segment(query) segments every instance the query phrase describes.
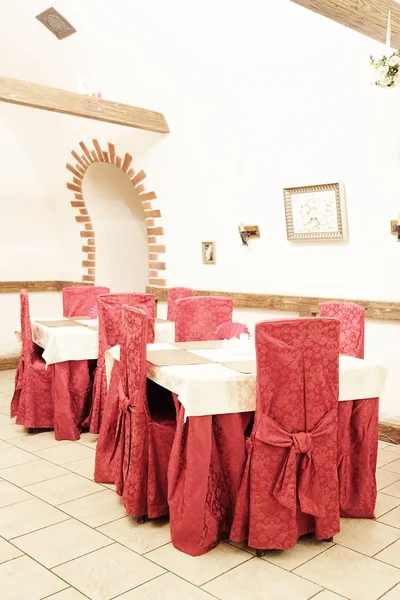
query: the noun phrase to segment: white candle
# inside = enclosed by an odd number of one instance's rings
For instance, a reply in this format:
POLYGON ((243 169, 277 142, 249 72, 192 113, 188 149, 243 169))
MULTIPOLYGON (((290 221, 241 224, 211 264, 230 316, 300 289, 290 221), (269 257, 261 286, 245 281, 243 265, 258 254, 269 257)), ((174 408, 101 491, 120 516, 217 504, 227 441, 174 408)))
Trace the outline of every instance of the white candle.
MULTIPOLYGON (((244 231, 244 223, 241 221, 239 224, 239 231, 242 232, 244 231)), ((400 216, 400 213, 399 214, 400 216)))

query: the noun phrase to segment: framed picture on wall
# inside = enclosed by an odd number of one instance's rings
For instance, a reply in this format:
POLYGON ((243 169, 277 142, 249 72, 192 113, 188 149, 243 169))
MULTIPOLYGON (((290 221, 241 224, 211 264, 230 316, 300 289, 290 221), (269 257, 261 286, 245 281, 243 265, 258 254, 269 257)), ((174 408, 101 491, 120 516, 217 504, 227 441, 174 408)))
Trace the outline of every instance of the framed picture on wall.
POLYGON ((215 242, 209 241, 207 242, 202 242, 202 251, 203 263, 206 264, 216 264, 215 242))
POLYGON ((284 189, 284 197, 287 235, 287 239, 291 241, 336 240, 347 240, 347 225, 344 184, 340 182, 335 183, 284 189))

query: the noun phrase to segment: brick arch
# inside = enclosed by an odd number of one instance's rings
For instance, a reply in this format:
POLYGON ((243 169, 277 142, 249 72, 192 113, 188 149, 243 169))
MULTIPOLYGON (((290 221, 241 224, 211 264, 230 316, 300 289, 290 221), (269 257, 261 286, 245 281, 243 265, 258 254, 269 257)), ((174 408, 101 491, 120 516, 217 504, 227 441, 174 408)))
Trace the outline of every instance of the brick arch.
POLYGON ((82 251, 84 255, 82 266, 86 271, 82 276, 82 281, 95 284, 96 278, 96 256, 95 233, 82 191, 82 182, 87 169, 95 162, 104 162, 113 165, 123 171, 130 180, 135 188, 143 207, 147 230, 149 249, 148 261, 149 271, 149 285, 154 285, 166 287, 166 279, 162 277, 166 267, 165 262, 159 262, 159 255, 165 254, 166 248, 160 241, 160 236, 164 236, 164 228, 160 225, 162 216, 160 209, 154 209, 152 203, 157 197, 155 191, 147 191, 143 182, 147 174, 142 170, 137 172, 131 167, 132 157, 128 152, 123 158, 116 153, 114 144, 108 142, 108 150, 103 152, 98 141, 93 139, 93 150, 90 150, 84 142, 79 142, 83 154, 72 149, 71 153, 77 163, 74 165, 67 162, 66 167, 73 175, 72 182, 67 182, 67 188, 74 193, 74 198, 70 203, 76 212, 75 220, 82 225, 83 229, 80 233, 83 242, 82 251))

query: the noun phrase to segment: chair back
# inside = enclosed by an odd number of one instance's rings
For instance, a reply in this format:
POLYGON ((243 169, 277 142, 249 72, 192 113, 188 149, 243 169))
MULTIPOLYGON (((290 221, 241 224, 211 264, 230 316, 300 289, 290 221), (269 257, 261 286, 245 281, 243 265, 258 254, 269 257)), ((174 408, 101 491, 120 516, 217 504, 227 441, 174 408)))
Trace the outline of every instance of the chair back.
POLYGON ((139 308, 145 311, 149 319, 147 329, 148 333, 147 338, 147 343, 154 343, 155 299, 154 295, 143 293, 112 293, 98 296, 99 328, 99 351, 98 356, 101 363, 104 359, 104 353, 110 348, 120 343, 121 320, 122 306, 127 305, 131 307, 139 308))
POLYGON ((148 334, 147 329, 149 319, 145 310, 124 305, 122 308, 121 331, 120 374, 123 392, 134 412, 147 412, 146 393, 146 347, 148 334))
POLYGON ((337 318, 340 322, 340 353, 346 355, 362 359, 364 358, 365 315, 365 309, 361 306, 354 303, 346 302, 335 302, 324 302, 319 305, 319 315, 322 317, 337 318))
POLYGON ((111 293, 109 287, 95 286, 76 286, 72 287, 66 287, 62 289, 63 311, 63 317, 85 316, 89 316, 94 307, 97 313, 97 299, 99 295, 111 293))
POLYGON ((32 339, 32 333, 29 303, 29 298, 27 290, 24 289, 20 291, 20 314, 21 328, 22 350, 22 358, 25 363, 32 362, 36 355, 35 345, 32 339))
POLYGON ((289 433, 311 431, 325 414, 337 406, 339 390, 339 323, 336 319, 306 318, 260 322, 256 324, 255 335, 257 366, 257 396, 256 413, 267 416, 276 421, 289 433))
POLYGON ((220 339, 216 333, 216 327, 225 321, 232 320, 233 306, 233 302, 230 298, 219 296, 220 297, 206 296, 196 296, 191 298, 186 298, 176 301, 175 339, 177 342, 215 340, 220 339))
POLYGON ((167 316, 167 320, 172 321, 176 321, 176 307, 175 305, 176 301, 181 299, 195 296, 195 292, 193 289, 184 287, 174 287, 168 289, 168 297, 167 316))

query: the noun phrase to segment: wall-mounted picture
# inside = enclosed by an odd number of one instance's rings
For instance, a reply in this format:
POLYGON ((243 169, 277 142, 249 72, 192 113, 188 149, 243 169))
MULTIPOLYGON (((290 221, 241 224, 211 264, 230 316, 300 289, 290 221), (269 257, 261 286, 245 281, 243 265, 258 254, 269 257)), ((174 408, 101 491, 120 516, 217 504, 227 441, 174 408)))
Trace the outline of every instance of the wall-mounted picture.
POLYGON ((293 241, 334 240, 342 240, 347 239, 347 225, 344 184, 341 182, 335 183, 284 189, 285 214, 288 240, 293 241))
POLYGON ((216 263, 215 242, 202 242, 202 249, 203 263, 206 264, 214 264, 216 263))

